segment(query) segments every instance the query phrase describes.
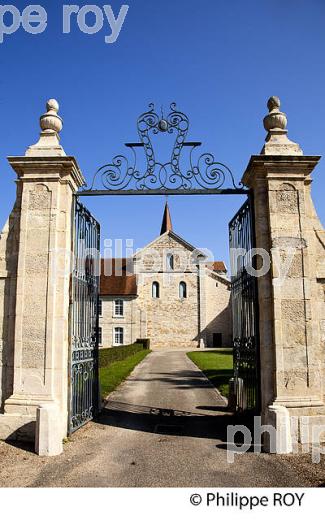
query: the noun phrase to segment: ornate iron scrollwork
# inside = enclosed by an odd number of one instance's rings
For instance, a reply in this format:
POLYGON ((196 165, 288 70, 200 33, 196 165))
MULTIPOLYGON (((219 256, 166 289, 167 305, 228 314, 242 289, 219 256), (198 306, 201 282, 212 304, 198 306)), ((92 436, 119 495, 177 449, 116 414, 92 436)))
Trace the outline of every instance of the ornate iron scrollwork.
POLYGON ((125 190, 140 191, 158 191, 167 192, 171 190, 175 191, 206 190, 221 190, 228 183, 227 187, 233 190, 238 190, 241 186, 236 186, 233 174, 227 166, 215 160, 214 156, 210 153, 201 154, 198 159, 194 159, 194 150, 202 144, 195 142, 186 142, 189 129, 189 117, 178 110, 176 104, 172 103, 170 107, 170 113, 166 118, 157 114, 154 104, 149 104, 149 110, 138 117, 137 127, 140 143, 125 143, 132 152, 132 160, 124 155, 116 155, 112 161, 98 169, 93 180, 90 191, 97 191, 99 186, 109 192, 117 192, 125 190), (164 133, 175 134, 175 139, 169 160, 164 163, 157 160, 151 136, 164 133), (140 146, 144 151, 146 166, 141 172, 137 165, 137 150, 140 146), (184 163, 182 153, 185 147, 190 147, 188 165, 184 167, 184 163))

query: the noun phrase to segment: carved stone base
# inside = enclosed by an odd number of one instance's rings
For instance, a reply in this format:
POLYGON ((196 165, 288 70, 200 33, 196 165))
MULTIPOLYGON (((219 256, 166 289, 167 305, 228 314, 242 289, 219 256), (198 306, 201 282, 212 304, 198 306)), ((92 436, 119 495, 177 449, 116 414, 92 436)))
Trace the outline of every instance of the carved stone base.
POLYGON ((288 454, 293 452, 293 445, 290 415, 288 411, 285 407, 277 405, 272 405, 267 408, 266 419, 267 425, 272 427, 269 433, 264 434, 264 450, 269 453, 284 454, 288 454))

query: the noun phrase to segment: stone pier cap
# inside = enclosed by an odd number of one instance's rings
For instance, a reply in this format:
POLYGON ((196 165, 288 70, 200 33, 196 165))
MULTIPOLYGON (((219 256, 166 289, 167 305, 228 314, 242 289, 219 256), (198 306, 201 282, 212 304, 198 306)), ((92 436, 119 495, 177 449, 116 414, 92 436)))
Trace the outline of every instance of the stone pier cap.
POLYGON ((283 178, 294 180, 295 178, 300 179, 302 174, 305 177, 310 175, 323 157, 318 155, 307 156, 303 155, 299 155, 295 156, 291 155, 252 155, 243 175, 242 182, 245 185, 250 187, 252 179, 252 171, 254 176, 258 176, 258 174, 268 174, 270 177, 282 179, 283 178))

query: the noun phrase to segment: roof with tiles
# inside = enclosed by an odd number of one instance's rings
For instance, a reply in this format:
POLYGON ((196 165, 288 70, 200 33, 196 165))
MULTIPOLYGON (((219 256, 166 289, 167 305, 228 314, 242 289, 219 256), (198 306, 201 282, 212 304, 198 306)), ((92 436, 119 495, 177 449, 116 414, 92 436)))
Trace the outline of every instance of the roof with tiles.
POLYGON ((124 259, 101 259, 101 266, 100 289, 100 296, 137 296, 137 281, 136 276, 133 272, 133 263, 132 258, 124 259))

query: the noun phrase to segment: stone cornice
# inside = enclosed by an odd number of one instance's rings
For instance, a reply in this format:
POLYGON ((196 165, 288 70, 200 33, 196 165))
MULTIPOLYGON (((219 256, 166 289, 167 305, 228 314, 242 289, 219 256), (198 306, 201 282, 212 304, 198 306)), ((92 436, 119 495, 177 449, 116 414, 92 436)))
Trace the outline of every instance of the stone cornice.
POLYGON ((292 156, 274 155, 270 156, 264 155, 254 155, 251 158, 243 176, 242 181, 245 186, 251 187, 253 181, 258 178, 269 178, 283 180, 283 177, 300 180, 303 177, 308 177, 317 165, 321 158, 321 156, 292 156))
POLYGON ((76 191, 85 184, 85 180, 81 171, 75 158, 71 156, 53 157, 32 157, 20 156, 12 157, 8 157, 9 163, 17 174, 19 180, 25 182, 43 182, 41 181, 54 182, 69 183, 74 191, 76 191))

